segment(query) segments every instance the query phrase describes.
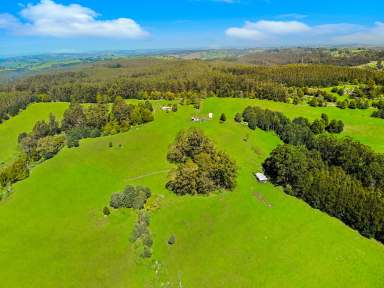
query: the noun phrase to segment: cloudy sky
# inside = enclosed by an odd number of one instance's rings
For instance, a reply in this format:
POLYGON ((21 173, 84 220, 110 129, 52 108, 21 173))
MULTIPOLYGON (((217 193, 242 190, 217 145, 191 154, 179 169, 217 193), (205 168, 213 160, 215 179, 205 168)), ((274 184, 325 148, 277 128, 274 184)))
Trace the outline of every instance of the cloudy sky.
POLYGON ((0 4, 0 56, 53 52, 76 52, 102 50, 137 49, 254 47, 296 46, 303 45, 310 46, 363 44, 368 45, 384 45, 384 1, 378 0, 331 0, 313 1, 303 0, 181 0, 175 1, 153 0, 46 0, 7 0, 0 4))

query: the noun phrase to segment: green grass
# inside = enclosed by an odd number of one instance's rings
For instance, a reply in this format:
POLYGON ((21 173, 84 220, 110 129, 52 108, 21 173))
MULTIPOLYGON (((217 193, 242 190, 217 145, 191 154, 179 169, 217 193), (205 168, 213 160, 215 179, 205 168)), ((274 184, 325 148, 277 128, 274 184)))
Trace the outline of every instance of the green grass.
POLYGON ((65 109, 68 107, 68 103, 37 103, 29 106, 28 109, 21 112, 15 117, 14 117, 0 125, 0 164, 8 161, 18 155, 19 151, 17 140, 19 134, 23 132, 29 133, 32 129, 35 123, 39 120, 48 120, 49 114, 52 112, 60 118, 63 114, 65 109))
MULTIPOLYGON (((261 163, 280 141, 271 133, 250 130, 232 120, 234 114, 250 104, 281 111, 291 117, 304 116, 315 119, 324 111, 334 118, 343 119, 347 125, 345 134, 353 136, 380 151, 384 151, 382 131, 384 127, 382 120, 369 118, 367 111, 340 110, 336 108, 314 108, 264 101, 232 99, 208 99, 203 103, 201 114, 214 113, 214 120, 202 123, 191 123, 190 116, 195 113, 191 107, 179 107, 178 113, 165 113, 156 108, 155 121, 122 134, 82 141, 79 148, 62 150, 56 157, 34 168, 29 178, 15 185, 13 195, 0 205, 0 276, 2 287, 168 287, 160 285, 169 281, 171 287, 178 287, 179 280, 186 287, 381 287, 384 279, 384 246, 361 236, 336 219, 311 208, 303 202, 286 194, 269 184, 257 184, 251 173, 260 169, 261 163), (206 197, 178 197, 164 189, 167 173, 158 174, 130 181, 137 176, 173 168, 166 160, 167 149, 180 129, 192 126, 201 127, 220 149, 225 150, 236 160, 239 167, 238 185, 235 191, 216 194, 206 197), (102 216, 102 208, 107 205, 111 194, 120 191, 127 183, 151 187, 154 199, 160 199, 160 208, 152 213, 151 230, 154 238, 153 257, 146 261, 140 259, 128 240, 136 216, 129 210, 113 211, 108 219, 102 216), (228 121, 221 125, 217 119, 222 112, 226 113, 228 121), (176 236, 176 243, 171 247, 166 243, 171 234, 176 236), (160 265, 159 273, 155 273, 153 267, 156 260, 160 265), (266 202, 260 201, 254 193, 264 196, 266 202), (249 134, 249 141, 242 141, 249 134), (374 134, 378 139, 369 139, 374 134), (108 142, 114 143, 110 149, 108 142)), ((1 125, 10 125, 24 114, 20 115, 1 125)), ((58 104, 48 104, 46 114, 58 104)), ((15 151, 13 141, 9 141, 10 151, 15 151)), ((13 132, 6 137, 15 137, 21 131, 13 132)), ((31 106, 25 113, 36 107, 31 106)))

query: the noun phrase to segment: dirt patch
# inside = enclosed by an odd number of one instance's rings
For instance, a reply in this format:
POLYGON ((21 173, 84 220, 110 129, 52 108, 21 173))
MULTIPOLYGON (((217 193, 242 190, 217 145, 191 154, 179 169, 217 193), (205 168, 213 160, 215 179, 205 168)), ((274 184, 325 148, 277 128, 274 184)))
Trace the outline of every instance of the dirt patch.
POLYGON ((258 201, 263 204, 269 208, 272 208, 273 207, 271 203, 259 192, 254 192, 253 194, 258 201))

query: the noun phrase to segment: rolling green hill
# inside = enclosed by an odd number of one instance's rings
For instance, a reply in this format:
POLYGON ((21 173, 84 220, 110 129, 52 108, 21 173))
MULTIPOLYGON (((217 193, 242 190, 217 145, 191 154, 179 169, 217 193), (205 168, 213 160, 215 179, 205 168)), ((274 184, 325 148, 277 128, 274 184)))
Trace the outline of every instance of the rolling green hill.
MULTIPOLYGON (((58 155, 34 168, 29 178, 16 184, 12 196, 0 204, 0 277, 2 287, 181 287, 224 287, 347 287, 381 287, 384 280, 384 246, 373 240, 366 239, 339 221, 282 192, 280 188, 256 182, 252 173, 261 169, 261 163, 280 142, 275 135, 260 130, 252 131, 232 120, 235 113, 240 112, 249 104, 284 112, 290 117, 303 116, 313 119, 325 112, 332 118, 342 119, 346 125, 344 135, 352 136, 380 152, 384 152, 384 126, 382 120, 370 118, 370 110, 340 110, 334 107, 316 108, 256 100, 209 98, 202 103, 201 114, 214 113, 213 121, 193 123, 189 119, 197 112, 190 106, 181 106, 177 113, 165 113, 159 109, 163 102, 155 102, 155 121, 132 129, 126 133, 100 138, 82 140, 79 148, 64 148, 58 155), (173 167, 166 159, 167 148, 179 131, 193 125, 201 127, 217 146, 235 159, 239 168, 238 185, 234 191, 214 194, 207 197, 199 196, 178 197, 165 189, 167 171, 173 167), (126 184, 150 186, 153 195, 151 201, 159 202, 159 208, 151 212, 150 229, 154 238, 153 255, 149 260, 141 260, 129 239, 136 215, 130 210, 115 210, 106 219, 101 210, 108 204, 111 194, 122 190, 126 184), (220 124, 218 118, 223 111, 227 116, 227 122, 220 124), (171 247, 166 241, 174 234, 177 242, 171 247)), ((61 103, 32 104, 26 111, 0 125, 1 159, 8 160, 17 152, 17 134, 30 130, 36 120, 47 118, 50 112, 61 115, 67 104, 61 103)))

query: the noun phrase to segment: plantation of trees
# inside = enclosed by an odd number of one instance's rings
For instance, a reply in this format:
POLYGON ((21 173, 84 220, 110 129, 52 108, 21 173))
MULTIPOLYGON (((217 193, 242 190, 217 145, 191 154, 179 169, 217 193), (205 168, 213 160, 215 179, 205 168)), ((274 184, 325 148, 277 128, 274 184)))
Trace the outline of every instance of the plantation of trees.
MULTIPOLYGON (((288 102, 291 97, 304 95, 300 88, 333 86, 342 83, 362 84, 371 83, 367 88, 356 90, 356 97, 365 92, 370 98, 374 98, 382 90, 373 89, 374 84, 384 85, 384 72, 362 69, 324 65, 302 65, 296 64, 270 67, 249 65, 228 62, 189 60, 142 58, 144 59, 123 60, 116 62, 103 62, 81 67, 70 71, 36 75, 11 82, 12 83, 0 85, 0 119, 4 120, 11 116, 16 114, 30 103, 37 101, 58 101, 88 103, 98 103, 102 98, 104 102, 114 102, 117 97, 141 99, 173 99, 180 98, 185 99, 202 98, 214 96, 221 97, 239 97, 265 99, 284 102, 288 102), (1 97, 2 93, 8 97, 1 97)), ((312 101, 311 106, 324 106, 317 99, 312 101)), ((324 101, 337 101, 326 93, 324 101)))

